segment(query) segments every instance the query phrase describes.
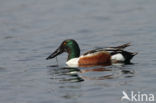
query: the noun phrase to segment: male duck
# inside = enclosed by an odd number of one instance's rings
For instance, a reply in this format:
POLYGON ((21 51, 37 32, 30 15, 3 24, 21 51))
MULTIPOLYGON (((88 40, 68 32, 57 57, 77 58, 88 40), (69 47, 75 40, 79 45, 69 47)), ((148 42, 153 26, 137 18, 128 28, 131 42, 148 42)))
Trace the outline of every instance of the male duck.
POLYGON ((81 56, 80 55, 80 49, 77 42, 75 40, 71 39, 66 39, 68 40, 64 40, 56 51, 55 51, 48 57, 45 59, 51 59, 64 52, 67 52, 68 54, 68 58, 66 64, 70 67, 84 67, 88 66, 103 65, 110 65, 116 63, 130 63, 130 60, 138 53, 134 53, 123 50, 125 48, 131 45, 129 44, 131 43, 124 44, 120 46, 115 47, 111 47, 96 49, 89 51, 85 53, 81 56))

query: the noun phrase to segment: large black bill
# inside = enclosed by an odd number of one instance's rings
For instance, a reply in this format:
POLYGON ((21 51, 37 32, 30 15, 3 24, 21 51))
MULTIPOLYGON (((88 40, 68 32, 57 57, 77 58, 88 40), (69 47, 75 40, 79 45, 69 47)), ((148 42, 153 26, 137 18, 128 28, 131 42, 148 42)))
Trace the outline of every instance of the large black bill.
POLYGON ((46 58, 48 60, 53 58, 62 53, 64 52, 60 49, 62 48, 59 48, 49 56, 46 58))

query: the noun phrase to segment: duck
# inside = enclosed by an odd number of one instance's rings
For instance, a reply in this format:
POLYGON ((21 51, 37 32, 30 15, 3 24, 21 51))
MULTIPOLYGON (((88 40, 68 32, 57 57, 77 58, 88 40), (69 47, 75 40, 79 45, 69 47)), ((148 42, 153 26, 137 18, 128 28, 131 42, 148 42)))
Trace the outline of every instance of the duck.
POLYGON ((112 47, 99 48, 91 50, 87 52, 80 56, 80 49, 78 43, 73 39, 65 39, 61 44, 55 51, 46 58, 47 60, 52 59, 61 54, 64 52, 66 52, 68 55, 67 61, 66 62, 67 66, 72 67, 89 67, 101 65, 102 66, 106 66, 114 64, 119 63, 129 64, 131 60, 137 53, 138 52, 133 52, 125 51, 124 49, 129 46, 130 46, 130 43, 126 43, 122 45, 118 46, 112 47))

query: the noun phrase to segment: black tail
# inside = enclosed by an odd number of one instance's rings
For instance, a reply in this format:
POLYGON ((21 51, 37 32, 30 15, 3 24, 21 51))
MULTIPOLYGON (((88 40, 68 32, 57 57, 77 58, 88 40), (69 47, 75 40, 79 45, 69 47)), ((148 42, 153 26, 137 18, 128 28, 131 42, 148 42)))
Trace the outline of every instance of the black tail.
POLYGON ((134 56, 138 54, 137 52, 133 52, 123 51, 121 52, 125 59, 125 63, 130 63, 130 61, 134 56))

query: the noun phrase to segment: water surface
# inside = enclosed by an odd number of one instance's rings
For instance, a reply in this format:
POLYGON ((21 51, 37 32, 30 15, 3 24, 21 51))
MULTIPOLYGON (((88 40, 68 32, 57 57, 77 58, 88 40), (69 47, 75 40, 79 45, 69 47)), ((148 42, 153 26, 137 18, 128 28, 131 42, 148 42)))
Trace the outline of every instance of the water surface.
POLYGON ((129 92, 131 91, 156 94, 156 81, 155 77, 156 73, 156 54, 155 56, 156 48, 156 12, 155 14, 156 6, 156 1, 152 0, 117 0, 119 1, 111 0, 37 0, 1 0, 0 3, 0 75, 0 101, 3 103, 75 103, 121 103, 122 92, 123 90, 129 92), (67 54, 63 54, 58 57, 59 67, 55 66, 51 67, 51 65, 57 65, 56 60, 55 59, 48 61, 44 60, 51 52, 55 50, 64 39, 68 39, 70 38, 75 39, 79 44, 81 49, 81 53, 83 53, 94 48, 99 47, 116 46, 124 43, 131 42, 133 46, 126 49, 128 50, 140 53, 132 60, 133 65, 115 66, 101 67, 69 69, 65 64, 67 54), (82 73, 79 71, 91 69, 95 68, 103 68, 103 71, 95 72, 88 72, 82 73))

